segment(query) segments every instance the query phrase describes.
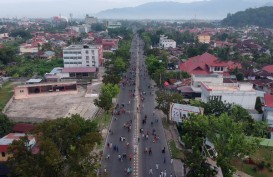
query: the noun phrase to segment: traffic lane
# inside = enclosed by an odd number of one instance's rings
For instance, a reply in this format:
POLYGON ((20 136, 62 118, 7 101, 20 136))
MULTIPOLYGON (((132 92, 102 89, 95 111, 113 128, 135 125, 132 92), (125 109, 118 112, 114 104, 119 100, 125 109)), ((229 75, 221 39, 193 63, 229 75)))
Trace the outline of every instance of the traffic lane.
MULTIPOLYGON (((105 164, 107 170, 108 176, 119 176, 124 173, 124 169, 133 166, 132 161, 130 161, 130 156, 133 153, 132 148, 130 145, 132 145, 133 134, 131 133, 132 129, 128 134, 128 129, 120 127, 124 124, 132 119, 133 111, 132 112, 132 113, 127 112, 126 114, 114 117, 114 119, 111 125, 110 124, 110 129, 115 133, 113 134, 108 136, 107 140, 109 144, 108 143, 109 147, 107 146, 104 152, 104 159, 103 163, 105 164), (118 155, 122 153, 126 153, 129 160, 124 160, 123 162, 119 162, 118 155), (130 143, 129 147, 128 149, 124 140, 124 142, 120 142, 120 136, 124 136, 130 143), (119 146, 118 147, 118 151, 120 152, 114 151, 113 147, 115 145, 119 146), (107 160, 108 153, 111 157, 107 160), (110 148, 110 143, 112 143, 112 148, 111 146, 110 148), (117 118, 116 120, 115 117, 117 118)), ((133 99, 128 95, 130 87, 124 87, 126 88, 122 88, 118 102, 119 105, 124 104, 126 109, 129 110, 133 110, 134 106, 134 104, 133 99), (129 100, 131 100, 130 105, 129 102, 127 106, 126 102, 129 100)), ((128 76, 129 72, 127 72, 128 76)))
MULTIPOLYGON (((148 174, 149 169, 152 168, 154 174, 159 175, 160 171, 166 171, 169 176, 171 173, 174 174, 174 171, 171 163, 170 162, 171 160, 170 155, 167 149, 167 145, 164 132, 163 129, 162 122, 158 120, 158 123, 154 123, 157 116, 153 116, 152 113, 154 109, 155 105, 154 97, 147 94, 144 103, 144 107, 140 117, 144 118, 145 114, 148 116, 147 121, 148 119, 147 124, 143 125, 144 129, 155 129, 157 133, 159 136, 159 141, 155 144, 151 139, 147 140, 142 140, 141 143, 142 151, 147 147, 152 147, 153 152, 152 155, 147 155, 147 154, 142 156, 142 168, 143 176, 147 176, 148 174), (155 164, 158 164, 159 168, 159 170, 155 170, 156 166, 155 164), (165 146, 165 152, 163 155, 162 150, 165 146), (153 120, 153 126, 149 123, 153 120), (150 165, 153 164, 155 165, 150 165)), ((150 83, 148 79, 147 80, 142 79, 141 82, 141 89, 147 92, 147 87, 150 83)))

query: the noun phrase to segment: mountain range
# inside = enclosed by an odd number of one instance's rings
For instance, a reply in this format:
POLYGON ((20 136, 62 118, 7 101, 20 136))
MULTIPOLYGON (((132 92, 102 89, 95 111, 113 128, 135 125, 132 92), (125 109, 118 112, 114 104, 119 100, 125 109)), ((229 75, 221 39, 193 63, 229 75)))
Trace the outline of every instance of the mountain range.
POLYGON ((208 1, 204 0, 205 1, 200 1, 188 3, 182 3, 170 1, 152 2, 141 5, 134 7, 130 7, 109 9, 104 11, 99 12, 96 16, 100 18, 113 19, 187 19, 205 19, 209 20, 216 19, 222 19, 226 17, 228 13, 233 13, 244 10, 248 8, 252 8, 264 6, 264 5, 271 6, 272 2, 266 3, 258 1, 236 0, 212 0, 208 1))

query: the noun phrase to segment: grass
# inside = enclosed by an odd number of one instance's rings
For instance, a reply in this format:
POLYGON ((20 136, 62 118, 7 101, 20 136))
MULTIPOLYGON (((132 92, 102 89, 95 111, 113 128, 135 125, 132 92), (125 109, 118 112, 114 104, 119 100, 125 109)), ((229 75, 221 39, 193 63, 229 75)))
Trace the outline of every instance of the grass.
POLYGON ((13 94, 13 84, 10 82, 5 82, 2 86, 2 88, 0 88, 0 111, 2 111, 7 103, 9 101, 13 94))
POLYGON ((176 141, 172 140, 169 142, 170 146, 171 154, 174 159, 183 159, 184 156, 181 150, 180 150, 176 147, 175 142, 176 141))
MULTIPOLYGON (((273 176, 273 172, 270 171, 268 167, 264 167, 263 169, 259 169, 256 165, 251 164, 243 163, 241 159, 235 159, 233 162, 233 164, 236 168, 237 169, 246 173, 254 177, 269 177, 273 176)), ((273 163, 273 148, 263 147, 261 147, 257 149, 257 150, 254 154, 250 156, 253 161, 257 164, 261 163, 263 160, 265 164, 270 164, 270 165, 272 169, 273 163)))

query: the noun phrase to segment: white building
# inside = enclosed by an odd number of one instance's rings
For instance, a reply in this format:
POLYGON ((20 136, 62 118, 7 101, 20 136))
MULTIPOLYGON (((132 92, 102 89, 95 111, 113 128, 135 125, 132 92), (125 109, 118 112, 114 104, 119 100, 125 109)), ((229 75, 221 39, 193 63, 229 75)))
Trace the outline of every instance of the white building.
POLYGON ((168 39, 168 37, 164 35, 160 35, 159 46, 166 49, 171 47, 172 48, 176 48, 176 41, 175 41, 172 39, 168 39))
POLYGON ((85 20, 85 24, 89 26, 90 28, 92 24, 97 23, 97 18, 96 18, 93 16, 86 15, 85 20))
POLYGON ((114 21, 111 21, 107 22, 107 28, 110 29, 120 28, 121 26, 121 22, 114 21))
POLYGON ((83 24, 83 25, 76 26, 72 26, 71 29, 79 33, 87 33, 91 31, 91 26, 83 24))
POLYGON ((219 84, 223 83, 223 75, 219 74, 211 74, 205 75, 199 74, 201 75, 196 74, 192 74, 191 79, 191 86, 192 90, 196 93, 200 93, 202 92, 201 87, 201 82, 206 83, 204 84, 210 83, 215 84, 219 84))
POLYGON ((103 57, 103 52, 102 45, 71 45, 63 49, 63 56, 64 64, 64 68, 73 67, 97 67, 102 66, 104 62, 103 57))
POLYGON ((33 44, 22 44, 19 48, 20 53, 24 54, 27 53, 38 53, 38 47, 36 46, 31 45, 33 44))
POLYGON ((201 82, 201 91, 202 89, 201 97, 202 101, 206 103, 211 100, 213 100, 217 99, 228 103, 237 104, 241 106, 246 109, 254 109, 255 107, 256 100, 257 94, 256 90, 253 89, 253 84, 247 83, 224 83, 220 84, 206 83, 201 82))

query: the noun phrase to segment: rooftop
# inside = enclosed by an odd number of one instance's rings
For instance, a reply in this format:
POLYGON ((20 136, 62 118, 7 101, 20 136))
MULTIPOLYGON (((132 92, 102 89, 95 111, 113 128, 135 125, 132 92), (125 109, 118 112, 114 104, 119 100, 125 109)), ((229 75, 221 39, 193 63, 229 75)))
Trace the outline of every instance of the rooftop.
POLYGON ((76 84, 76 81, 73 81, 69 82, 48 82, 36 84, 32 84, 20 85, 16 86, 20 88, 29 87, 34 87, 43 86, 58 85, 56 86, 69 85, 76 84))
POLYGON ((253 84, 249 83, 205 83, 201 82, 202 87, 209 91, 222 91, 237 92, 242 91, 255 92, 255 90, 253 88, 253 84))
POLYGON ((77 50, 85 48, 86 49, 96 49, 100 47, 100 45, 71 45, 67 47, 62 50, 77 50))
POLYGON ((62 73, 95 73, 97 71, 96 67, 71 67, 67 68, 63 68, 62 73))

